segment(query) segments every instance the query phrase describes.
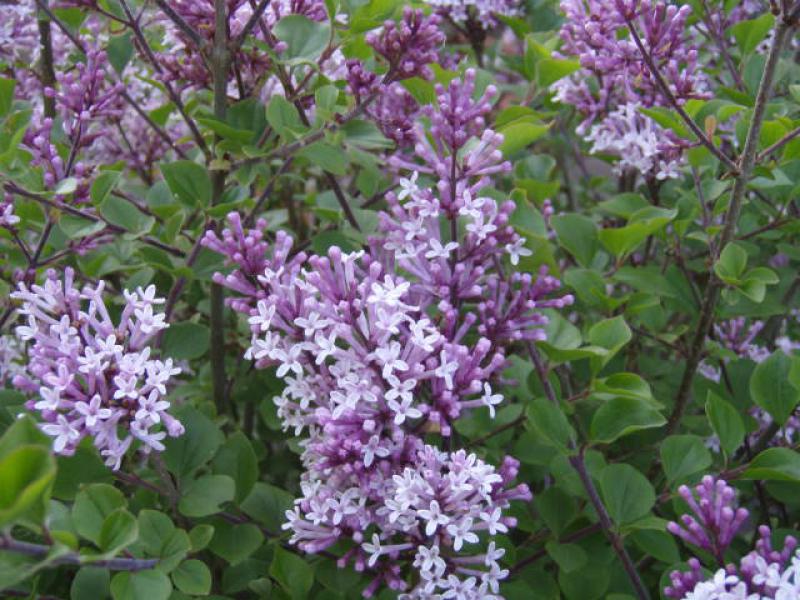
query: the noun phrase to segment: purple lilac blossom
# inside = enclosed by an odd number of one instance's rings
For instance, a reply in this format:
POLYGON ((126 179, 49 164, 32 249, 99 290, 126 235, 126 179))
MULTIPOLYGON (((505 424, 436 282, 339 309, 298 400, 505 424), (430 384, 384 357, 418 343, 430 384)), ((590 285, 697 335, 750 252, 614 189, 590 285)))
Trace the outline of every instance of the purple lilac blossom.
POLYGON ((607 152, 618 156, 617 170, 634 169, 644 174, 663 179, 676 176, 682 152, 686 144, 670 131, 662 128, 641 112, 642 108, 670 106, 642 59, 640 52, 627 31, 626 15, 637 28, 645 48, 659 68, 678 103, 685 103, 688 99, 706 97, 704 77, 697 66, 697 51, 688 41, 685 31, 687 18, 692 10, 687 4, 679 7, 660 1, 645 0, 626 2, 619 0, 562 0, 561 7, 567 18, 561 30, 562 45, 557 55, 566 58, 577 57, 581 67, 579 71, 553 84, 554 100, 576 107, 584 118, 576 131, 593 143, 592 152, 607 152))
POLYGON ((749 515, 745 508, 736 508, 736 497, 734 489, 723 480, 716 480, 710 476, 705 476, 700 484, 695 487, 693 492, 688 486, 681 486, 678 491, 680 495, 689 506, 692 513, 681 515, 681 523, 671 522, 666 526, 670 533, 697 547, 709 552, 722 564, 724 560, 724 553, 749 515))
POLYGON ((668 525, 668 530, 685 541, 712 554, 721 567, 710 579, 703 573, 701 561, 695 556, 688 561, 689 571, 673 571, 670 575, 670 585, 664 589, 664 596, 676 600, 796 600, 800 595, 800 551, 795 552, 799 542, 792 536, 786 536, 782 550, 773 548, 771 528, 762 524, 758 529, 759 537, 753 550, 737 563, 724 564, 724 553, 747 518, 748 511, 737 506, 734 490, 724 480, 706 476, 693 493, 684 485, 679 491, 693 513, 681 515, 682 526, 673 522, 668 525))
POLYGON ((515 525, 514 519, 503 514, 511 500, 531 498, 527 485, 512 486, 519 464, 509 456, 498 469, 463 451, 443 452, 425 444, 420 436, 432 432, 451 437, 453 422, 468 411, 485 407, 492 416, 504 397, 496 390, 506 363, 506 348, 521 340, 544 339, 544 307, 560 308, 573 302, 570 296, 549 298, 561 285, 546 273, 503 276, 498 250, 504 250, 513 265, 526 253, 524 242, 507 223, 514 203, 499 203, 480 193, 491 184, 492 175, 509 172, 498 148, 503 138, 485 127, 493 90, 473 101, 475 72, 468 71, 463 82, 454 81, 447 91, 440 87, 438 108, 425 112, 432 126, 426 131, 419 121, 415 127, 414 155, 392 161, 394 169, 411 173, 399 178, 400 190, 387 195, 388 211, 380 214, 379 231, 361 252, 345 253, 333 246, 326 256, 292 254, 292 238, 280 231, 268 245, 263 220, 245 231, 238 213, 229 214, 229 227, 218 234, 209 230, 203 244, 224 255, 235 270, 214 280, 238 293, 228 303, 248 316, 252 337, 245 356, 261 368, 273 366, 288 385, 276 401, 284 427, 307 436, 303 441, 303 493, 287 516, 293 542, 306 552, 320 552, 343 540, 352 544, 338 562, 374 574, 365 594, 372 595, 383 585, 405 593, 404 598, 450 597, 495 598, 499 583, 507 574, 496 561, 502 556, 491 537, 515 525), (450 221, 453 238, 444 237, 439 226, 450 221), (419 175, 439 182, 428 188, 419 175))
POLYGON ((390 20, 386 21, 380 30, 369 32, 366 36, 367 43, 386 61, 389 75, 387 79, 393 81, 415 77, 430 79, 434 76, 428 65, 437 61, 439 48, 445 41, 445 35, 439 30, 440 19, 437 15, 425 16, 422 11, 406 7, 399 23, 390 20))
POLYGON ((437 13, 459 24, 473 23, 484 29, 495 27, 498 23, 497 16, 514 17, 521 13, 520 0, 424 0, 426 4, 435 7, 437 13))
POLYGON ((104 282, 76 289, 73 270, 67 267, 61 280, 54 270, 48 271, 44 284, 27 286, 23 281, 11 297, 23 303, 18 312, 26 318, 26 324, 16 328, 16 336, 27 345, 28 361, 24 372, 13 376, 13 385, 22 392, 37 396, 26 404, 27 409, 39 412, 43 422, 41 429, 53 438, 54 452, 70 455, 84 437, 90 437, 110 467, 118 469, 125 454, 136 439, 144 453, 164 450, 162 440, 168 435, 176 437, 183 433, 183 426, 167 412, 171 402, 166 400, 167 385, 180 371, 169 358, 164 361, 153 358, 148 342, 160 331, 167 327, 163 315, 155 308, 165 300, 155 297, 155 286, 124 293, 126 302, 117 323, 112 320, 103 298, 104 282))
MULTIPOLYGON (((738 317, 714 325, 714 338, 722 348, 734 354, 737 358, 751 360, 757 363, 763 362, 770 354, 767 348, 753 342, 764 326, 763 321, 757 320, 747 326, 747 320, 743 317, 738 317)), ((703 377, 719 383, 721 375, 720 369, 704 360, 699 366, 698 370, 703 377)), ((724 362, 727 362, 727 358, 723 358, 724 362)))

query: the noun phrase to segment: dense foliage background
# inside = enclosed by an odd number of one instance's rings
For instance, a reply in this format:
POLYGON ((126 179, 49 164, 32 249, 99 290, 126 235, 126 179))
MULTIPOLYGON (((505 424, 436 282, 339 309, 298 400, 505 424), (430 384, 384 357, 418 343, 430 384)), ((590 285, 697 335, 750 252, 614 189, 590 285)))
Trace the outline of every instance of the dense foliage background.
POLYGON ((800 553, 795 553, 800 504, 800 354, 797 179, 800 172, 800 70, 796 40, 800 5, 786 0, 660 2, 648 0, 435 0, 411 3, 381 0, 0 0, 0 432, 0 596, 94 599, 265 598, 569 598, 799 599, 800 553))

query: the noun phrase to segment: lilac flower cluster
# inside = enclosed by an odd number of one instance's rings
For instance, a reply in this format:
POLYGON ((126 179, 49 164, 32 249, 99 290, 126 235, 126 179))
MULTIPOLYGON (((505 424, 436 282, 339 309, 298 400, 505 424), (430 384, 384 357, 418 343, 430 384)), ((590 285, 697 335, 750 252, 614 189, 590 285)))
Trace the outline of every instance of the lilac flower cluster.
POLYGON ((520 15, 520 0, 425 0, 425 3, 436 8, 437 13, 456 23, 478 26, 483 29, 488 29, 496 26, 498 22, 497 16, 511 17, 520 15))
POLYGON ((118 469, 125 454, 136 439, 144 452, 164 450, 162 440, 168 435, 175 437, 183 433, 183 426, 167 412, 170 404, 166 399, 167 385, 180 371, 169 358, 163 361, 152 358, 148 341, 167 326, 163 313, 156 312, 155 307, 164 300, 155 296, 155 286, 124 293, 126 303, 116 324, 112 319, 103 299, 104 283, 76 289, 73 269, 67 268, 61 281, 54 270, 49 271, 43 285, 27 286, 23 281, 11 297, 23 302, 19 312, 27 318, 27 323, 16 328, 17 339, 28 344, 25 372, 13 376, 13 385, 21 391, 37 396, 26 404, 27 408, 39 412, 43 421, 42 430, 54 438, 53 446, 56 453, 71 454, 83 438, 90 436, 110 467, 118 469))
POLYGON ((704 78, 697 65, 697 50, 688 42, 685 31, 686 22, 691 10, 688 5, 674 6, 659 0, 562 0, 561 7, 567 18, 561 30, 562 45, 558 56, 578 58, 582 69, 552 85, 556 100, 576 107, 585 118, 577 130, 593 143, 592 151, 612 153, 618 157, 617 170, 622 171, 629 168, 662 179, 676 176, 684 143, 671 132, 662 128, 641 112, 641 108, 670 105, 642 59, 640 51, 627 32, 627 22, 631 21, 639 33, 644 47, 667 81, 673 95, 680 104, 691 98, 705 97, 704 78))
POLYGON ((11 384, 15 376, 24 372, 24 368, 22 365, 24 357, 18 339, 9 335, 0 336, 0 387, 4 387, 11 384))
POLYGON ((712 554, 721 565, 724 561, 724 553, 749 515, 745 508, 736 508, 735 491, 723 480, 716 480, 710 476, 705 476, 700 484, 696 486, 694 492, 684 485, 679 488, 679 494, 688 505, 693 514, 682 514, 680 524, 671 521, 667 527, 669 532, 687 542, 712 554))
POLYGON ((393 160, 394 169, 414 171, 400 180, 401 191, 386 195, 389 211, 380 214, 379 234, 369 240, 365 251, 346 253, 333 246, 325 256, 293 254, 291 237, 279 231, 271 245, 264 239, 265 221, 246 231, 236 213, 229 215, 229 227, 220 234, 208 231, 203 244, 227 257, 235 270, 214 280, 240 294, 229 302, 234 309, 248 316, 252 337, 245 356, 261 368, 274 366, 287 387, 275 401, 284 426, 308 437, 303 441, 303 495, 287 515, 293 541, 307 552, 319 552, 345 540, 351 545, 339 562, 375 573, 366 593, 371 595, 383 584, 406 593, 407 598, 447 597, 492 598, 506 572, 496 563, 502 554, 488 538, 514 525, 514 520, 502 513, 511 500, 531 498, 527 485, 511 487, 519 464, 509 457, 498 470, 464 451, 445 453, 426 445, 421 436, 431 432, 450 438, 454 421, 469 411, 485 407, 492 416, 504 397, 495 391, 506 363, 506 348, 519 340, 544 338, 542 307, 565 307, 572 297, 548 298, 560 284, 544 272, 536 280, 527 273, 505 277, 500 260, 504 250, 513 264, 529 252, 507 221, 514 206, 481 194, 495 174, 509 171, 497 148, 503 140, 484 123, 493 90, 473 101, 474 73, 469 71, 463 82, 454 81, 448 90, 439 89, 439 107, 425 112, 432 126, 427 132, 419 122, 415 128, 415 153, 425 166, 408 157, 393 160), (436 187, 424 187, 420 174, 438 181, 436 187), (410 572, 414 585, 406 590, 410 572))
POLYGON ((366 105, 365 112, 378 126, 386 137, 392 140, 401 148, 412 146, 415 140, 414 123, 421 107, 413 97, 398 81, 416 76, 430 79, 433 75, 429 65, 439 60, 439 48, 445 39, 444 34, 439 30, 440 18, 435 15, 427 18, 420 10, 405 8, 400 24, 388 20, 378 32, 370 32, 367 36, 367 41, 386 62, 386 72, 380 79, 376 73, 367 70, 362 62, 356 59, 347 60, 346 65, 348 86, 357 103, 366 105))
POLYGON ((13 230, 20 221, 20 219, 14 212, 13 195, 7 193, 0 202, 0 228, 4 228, 13 230))
MULTIPOLYGON (((764 321, 756 320, 749 324, 743 316, 714 325, 714 338, 724 351, 731 353, 738 358, 760 363, 767 359, 770 355, 769 349, 756 343, 756 338, 764 326, 764 321)), ((800 431, 800 417, 792 415, 769 443, 778 445, 782 442, 792 443, 795 437, 800 431)), ((766 429, 771 426, 773 419, 768 413, 759 407, 752 407, 748 413, 758 422, 758 427, 749 437, 751 443, 755 443, 766 429)), ((703 377, 717 383, 721 381, 722 369, 704 360, 699 364, 698 371, 703 377)), ((787 335, 781 335, 775 341, 776 347, 788 355, 800 348, 800 344, 787 335)), ((706 444, 716 452, 719 452, 719 438, 715 435, 708 438, 706 444)), ((723 364, 728 362, 729 358, 725 355, 722 359, 723 364)))
MULTIPOLYGON (((758 363, 766 359, 770 354, 768 349, 753 342, 764 326, 763 321, 757 320, 748 327, 745 317, 739 317, 714 325, 714 336, 719 345, 739 358, 751 360, 758 363)), ((697 370, 706 378, 716 382, 720 381, 721 374, 720 369, 710 364, 704 360, 697 370)))
POLYGON ((122 83, 112 83, 106 53, 96 48, 86 48, 86 61, 77 63, 74 69, 57 73, 58 88, 44 88, 44 94, 54 99, 61 127, 70 147, 69 157, 65 160, 59 153, 54 141, 53 119, 48 117, 41 120, 41 124, 25 133, 24 143, 32 156, 32 165, 42 167, 44 185, 51 190, 68 177, 72 176, 79 180, 72 199, 78 203, 89 201, 89 190, 96 164, 79 158, 82 152, 92 147, 97 139, 107 135, 109 121, 119 119, 123 113, 123 102, 120 96, 124 88, 122 83))
POLYGON ((664 596, 677 600, 793 600, 800 597, 800 552, 797 540, 791 536, 785 537, 783 550, 773 549, 770 527, 761 525, 758 530, 759 537, 754 550, 743 557, 737 565, 724 563, 724 553, 748 516, 746 509, 738 508, 734 500, 734 491, 725 481, 707 477, 695 488, 696 496, 683 487, 680 492, 695 515, 682 515, 683 527, 671 522, 668 527, 671 533, 696 546, 711 553, 721 568, 709 579, 703 574, 701 561, 696 558, 689 559, 689 572, 674 571, 670 575, 670 585, 664 589, 664 596))
POLYGON ((440 18, 435 15, 426 17, 422 11, 405 7, 402 20, 398 23, 387 19, 380 31, 369 32, 366 37, 367 43, 386 61, 389 75, 387 79, 396 80, 418 77, 430 80, 433 75, 428 65, 438 60, 438 47, 445 42, 445 35, 439 30, 440 18))

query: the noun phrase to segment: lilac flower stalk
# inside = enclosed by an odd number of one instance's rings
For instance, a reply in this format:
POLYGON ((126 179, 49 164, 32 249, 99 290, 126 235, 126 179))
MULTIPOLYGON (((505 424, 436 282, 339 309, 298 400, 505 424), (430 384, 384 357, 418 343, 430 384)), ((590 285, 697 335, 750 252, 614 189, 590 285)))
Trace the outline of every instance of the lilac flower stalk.
POLYGON ((407 592, 406 597, 492 597, 505 573, 496 563, 501 555, 487 539, 515 523, 503 513, 511 500, 531 498, 527 486, 512 486, 519 463, 508 457, 499 470, 462 451, 444 453, 426 445, 421 436, 432 432, 450 438, 454 422, 469 411, 485 409, 492 415, 504 396, 497 391, 509 346, 526 339, 543 339, 546 320, 540 309, 568 306, 571 296, 551 297, 561 284, 548 274, 504 276, 501 251, 513 265, 526 253, 524 242, 507 223, 514 206, 481 194, 496 173, 508 172, 498 148, 503 138, 484 126, 491 93, 473 101, 474 72, 468 72, 464 81, 439 90, 440 108, 426 113, 432 127, 426 132, 419 121, 414 128, 415 156, 393 157, 393 168, 413 173, 400 179, 400 191, 387 195, 388 211, 380 214, 380 229, 361 252, 345 253, 333 246, 324 257, 292 252, 292 239, 279 231, 272 243, 266 242, 264 220, 248 231, 237 214, 229 214, 229 227, 219 234, 209 230, 202 243, 225 256, 233 271, 214 280, 239 294, 228 303, 248 318, 252 338, 245 354, 259 368, 274 366, 287 387, 275 401, 284 427, 304 436, 302 496, 288 515, 292 540, 307 552, 320 552, 339 542, 348 543, 339 563, 374 573, 367 595, 384 585, 407 592), (441 236, 442 225, 451 225, 451 240, 441 236), (421 176, 439 183, 427 188, 421 176))
POLYGON ((28 345, 26 371, 13 377, 13 385, 22 391, 37 397, 26 403, 27 409, 39 412, 43 422, 41 429, 53 438, 54 452, 70 455, 84 437, 90 437, 110 467, 118 469, 124 456, 135 440, 140 442, 143 453, 164 450, 162 440, 168 435, 176 437, 183 433, 183 425, 168 413, 167 386, 172 378, 181 372, 169 358, 164 361, 153 358, 148 343, 157 333, 167 327, 163 313, 156 312, 155 307, 164 300, 155 296, 155 286, 124 293, 126 303, 117 323, 113 321, 103 299, 104 282, 94 286, 86 285, 80 292, 75 286, 73 269, 67 268, 61 281, 55 271, 48 271, 44 284, 28 286, 21 282, 12 297, 23 303, 19 311, 28 321, 16 329, 17 337, 28 345))
POLYGON ((693 514, 685 514, 681 516, 681 524, 670 522, 667 527, 669 532, 687 542, 712 554, 720 564, 724 564, 724 553, 750 514, 745 508, 736 508, 736 498, 734 489, 723 480, 705 476, 700 484, 693 491, 685 485, 679 488, 679 493, 689 506, 693 514))

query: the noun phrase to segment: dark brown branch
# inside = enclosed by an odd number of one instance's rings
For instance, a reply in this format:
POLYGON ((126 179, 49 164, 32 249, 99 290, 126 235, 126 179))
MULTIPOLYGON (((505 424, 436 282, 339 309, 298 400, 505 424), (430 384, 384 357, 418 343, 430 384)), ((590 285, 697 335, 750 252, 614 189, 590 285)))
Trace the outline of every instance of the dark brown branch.
MULTIPOLYGON (((743 200, 755 162, 758 143, 767 103, 771 94, 774 76, 782 49, 791 28, 779 20, 764 69, 758 91, 751 121, 731 195, 729 207, 725 216, 725 223, 717 247, 720 253, 734 237, 743 200)), ((674 406, 666 427, 667 435, 674 433, 680 422, 689 400, 692 383, 697 369, 701 360, 706 338, 714 319, 715 309, 721 293, 722 283, 714 276, 712 260, 710 276, 694 336, 691 343, 682 379, 676 397, 674 406)))
POLYGON ((205 48, 206 42, 200 34, 190 25, 164 0, 155 0, 155 2, 173 23, 190 39, 197 49, 201 51, 205 48))

